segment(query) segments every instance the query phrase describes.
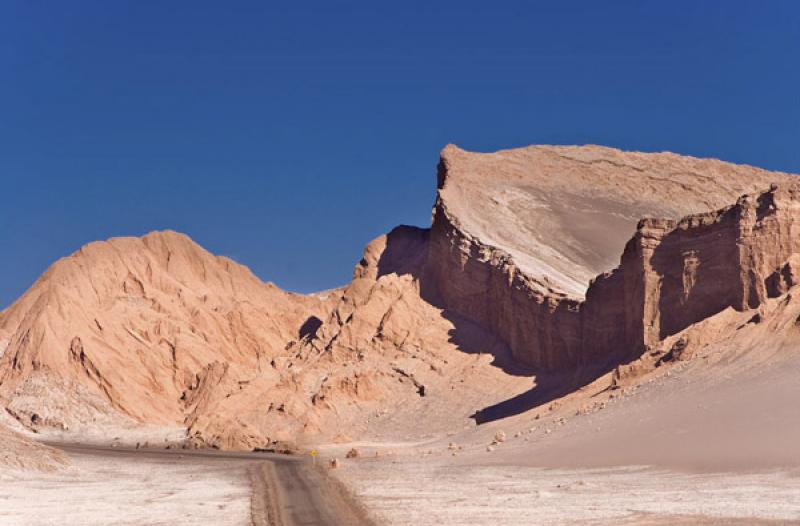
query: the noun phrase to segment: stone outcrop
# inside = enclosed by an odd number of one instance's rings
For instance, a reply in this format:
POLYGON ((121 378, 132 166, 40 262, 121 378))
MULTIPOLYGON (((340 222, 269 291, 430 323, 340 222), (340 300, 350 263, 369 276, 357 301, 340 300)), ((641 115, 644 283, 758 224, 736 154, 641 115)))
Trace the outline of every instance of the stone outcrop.
MULTIPOLYGON (((137 420, 167 425, 182 422, 186 414, 203 405, 208 384, 219 384, 224 371, 232 384, 247 380, 270 367, 270 360, 283 353, 287 342, 297 338, 299 329, 309 315, 325 316, 326 302, 318 297, 290 294, 257 279, 248 269, 226 258, 211 255, 184 235, 172 232, 158 232, 139 238, 120 238, 89 244, 76 253, 55 263, 18 302, 0 314, 0 329, 8 335, 5 351, 0 358, 0 398, 21 399, 35 384, 41 406, 57 405, 61 394, 54 384, 85 386, 89 395, 103 398, 112 408, 137 420), (52 385, 52 390, 40 389, 40 384, 52 385), (44 403, 51 391, 53 404, 44 403)), ((72 416, 62 413, 62 427, 68 427, 72 416)))
POLYGON ((793 182, 781 186, 774 185, 766 192, 741 196, 734 205, 714 211, 686 216, 679 220, 646 218, 640 221, 636 233, 627 245, 617 269, 601 276, 591 284, 581 311, 583 319, 583 349, 588 362, 601 363, 606 358, 633 359, 647 350, 657 349, 663 340, 728 308, 740 311, 758 308, 767 298, 782 295, 798 282, 798 267, 800 252, 800 186, 793 182))
POLYGON ((759 307, 770 297, 777 297, 798 283, 798 257, 800 253, 800 187, 795 183, 782 186, 775 185, 763 193, 742 196, 734 205, 716 211, 688 216, 678 221, 647 219, 641 221, 636 235, 625 252, 619 270, 637 293, 631 300, 638 310, 629 313, 632 319, 625 326, 635 328, 626 338, 633 350, 655 346, 663 339, 680 331, 729 307, 740 311, 759 307))
MULTIPOLYGON (((442 153, 426 274, 433 299, 443 308, 481 324, 506 341, 517 359, 545 370, 563 370, 588 365, 600 365, 634 355, 653 340, 642 335, 642 320, 657 315, 643 310, 659 308, 642 298, 642 290, 651 290, 660 277, 649 269, 634 279, 631 269, 638 245, 646 252, 650 238, 679 224, 680 218, 693 212, 704 212, 734 202, 740 195, 769 187, 772 183, 790 184, 794 176, 720 162, 663 154, 627 153, 600 147, 534 147, 487 154, 474 154, 449 145, 442 153), (635 240, 622 257, 623 270, 606 271, 616 266, 627 240, 635 233, 635 240), (636 228, 642 216, 666 219, 646 219, 636 228)), ((698 265, 691 254, 686 254, 686 280, 696 279, 692 265, 698 265)), ((729 260, 731 247, 719 246, 717 256, 721 262, 729 260)), ((702 245, 711 242, 693 230, 687 236, 699 236, 695 244, 702 245)), ((699 306, 688 318, 695 319, 705 307, 699 306)), ((781 288, 781 279, 774 277, 772 288, 781 288)), ((702 273, 708 272, 713 262, 704 263, 702 273)), ((665 324, 681 323, 667 318, 665 324)))
POLYGON ((340 441, 387 432, 396 440, 463 427, 466 417, 497 405, 502 416, 563 395, 565 376, 582 383, 616 367, 615 386, 625 385, 647 364, 633 362, 649 349, 652 360, 688 360, 699 343, 718 338, 719 324, 687 341, 680 332, 726 309, 744 310, 759 307, 768 298, 784 294, 800 280, 800 193, 792 175, 667 154, 627 153, 600 147, 533 147, 490 154, 469 153, 449 145, 442 153, 431 228, 398 227, 368 244, 348 286, 316 295, 294 295, 258 279, 241 265, 205 251, 187 237, 170 231, 93 243, 54 264, 15 304, 0 314, 0 404, 20 425, 72 431, 83 425, 108 426, 117 413, 129 421, 186 428, 191 445, 235 449, 280 448, 310 436, 340 441))
POLYGON ((172 232, 153 233, 141 238, 119 238, 92 244, 55 263, 20 300, 0 315, 2 342, 0 361, 0 404, 18 423, 34 430, 55 430, 62 436, 116 437, 135 422, 185 428, 190 446, 229 449, 281 449, 311 436, 362 436, 367 430, 362 423, 372 415, 393 412, 377 424, 391 426, 428 410, 460 409, 443 416, 430 416, 432 430, 460 423, 487 399, 495 401, 512 395, 528 383, 524 378, 508 380, 500 369, 469 354, 475 348, 501 353, 504 347, 495 336, 465 320, 457 327, 420 294, 420 276, 428 256, 429 230, 411 227, 400 227, 368 244, 347 288, 305 296, 287 293, 254 277, 244 266, 206 252, 186 236, 172 232), (472 381, 450 386, 453 377, 472 381))

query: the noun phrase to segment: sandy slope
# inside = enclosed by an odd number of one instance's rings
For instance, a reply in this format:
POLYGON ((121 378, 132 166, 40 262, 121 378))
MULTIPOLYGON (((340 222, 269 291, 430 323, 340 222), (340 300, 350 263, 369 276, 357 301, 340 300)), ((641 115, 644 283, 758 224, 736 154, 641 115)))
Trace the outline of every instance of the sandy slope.
POLYGON ((421 445, 408 447, 392 446, 393 456, 379 448, 365 449, 363 460, 349 462, 338 472, 376 516, 391 524, 417 524, 424 516, 427 524, 771 524, 800 524, 800 375, 800 330, 793 325, 800 312, 800 304, 789 295, 772 301, 762 309, 759 323, 748 323, 753 313, 723 312, 712 321, 730 335, 703 348, 692 359, 658 369, 643 376, 640 383, 619 390, 608 390, 609 379, 602 379, 547 406, 421 445), (486 448, 500 429, 506 434, 506 440, 486 448), (593 405, 591 412, 580 411, 590 400, 593 405))
POLYGON ((26 469, 35 472, 43 472, 56 471, 68 465, 70 460, 58 450, 42 445, 21 433, 12 430, 0 423, 0 470, 15 469, 26 469))
POLYGON ((512 438, 491 462, 544 467, 602 467, 626 465, 647 465, 659 468, 695 471, 737 471, 800 468, 800 374, 800 328, 796 324, 800 311, 800 298, 794 288, 789 294, 771 301, 760 309, 760 321, 754 324, 752 312, 736 312, 731 309, 685 331, 684 335, 707 334, 715 323, 722 336, 703 347, 690 359, 662 366, 631 380, 631 386, 609 391, 604 378, 562 399, 563 406, 536 421, 535 414, 546 414, 537 409, 514 418, 492 424, 494 428, 503 425, 511 435, 518 429, 530 437, 527 442, 512 438), (606 399, 605 408, 581 414, 574 407, 586 407, 585 400, 606 399))

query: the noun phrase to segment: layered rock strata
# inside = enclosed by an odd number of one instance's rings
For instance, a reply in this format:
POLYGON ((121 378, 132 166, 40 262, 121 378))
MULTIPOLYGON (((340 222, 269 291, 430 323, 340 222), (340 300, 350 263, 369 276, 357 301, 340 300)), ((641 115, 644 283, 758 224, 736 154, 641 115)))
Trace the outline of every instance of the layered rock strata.
MULTIPOLYGON (((751 309, 797 285, 800 272, 799 192, 792 175, 667 154, 641 154, 596 147, 533 147, 490 154, 469 153, 449 145, 442 153, 431 228, 400 227, 368 244, 348 286, 316 295, 290 294, 257 279, 245 267, 207 252, 185 236, 170 231, 93 243, 54 264, 21 299, 0 314, 0 405, 24 427, 70 429, 83 424, 110 429, 119 420, 183 427, 196 445, 235 449, 263 448, 309 436, 362 438, 383 429, 395 437, 410 438, 409 422, 429 433, 462 426, 468 414, 526 395, 536 374, 533 401, 553 398, 541 388, 549 372, 565 372, 591 379, 670 340, 675 357, 692 352, 673 340, 687 327, 726 309, 751 309)), ((694 336, 693 344, 718 337, 714 331, 694 336)))
MULTIPOLYGON (((657 269, 643 268, 640 276, 632 277, 631 258, 637 255, 629 243, 619 269, 610 273, 632 234, 645 251, 649 238, 681 224, 678 219, 693 212, 705 212, 735 201, 740 195, 769 187, 772 183, 791 184, 794 176, 721 162, 664 154, 627 153, 600 147, 532 147, 489 154, 474 154, 449 145, 442 153, 431 235, 431 249, 426 273, 436 302, 447 309, 483 325, 507 342, 516 358, 544 370, 562 370, 614 362, 639 352, 654 339, 644 337, 641 323, 650 323, 660 307, 642 298, 642 291, 657 288, 657 269), (666 218, 645 220, 636 228, 642 216, 666 218)), ((714 256, 723 261, 730 260, 732 247, 708 246, 706 252, 723 251, 714 256)), ((698 229, 686 233, 698 246, 711 243, 698 229)), ((697 306, 687 319, 695 319, 714 308, 697 306)), ((686 255, 687 280, 692 278, 692 255, 686 255)), ((727 304, 729 291, 707 291, 723 295, 717 302, 727 304)), ((679 323, 666 315, 665 324, 679 323)), ((712 265, 705 262, 703 273, 712 265)))
POLYGON ((687 216, 679 221, 646 219, 639 224, 637 233, 625 253, 619 271, 626 275, 626 280, 634 281, 636 293, 632 303, 638 309, 630 313, 632 319, 627 325, 636 325, 636 330, 626 338, 633 348, 645 348, 654 346, 663 339, 680 331, 729 307, 740 311, 759 307, 770 297, 780 296, 798 283, 798 266, 800 254, 800 186, 792 184, 784 186, 775 186, 763 193, 743 196, 732 206, 712 212, 687 216))

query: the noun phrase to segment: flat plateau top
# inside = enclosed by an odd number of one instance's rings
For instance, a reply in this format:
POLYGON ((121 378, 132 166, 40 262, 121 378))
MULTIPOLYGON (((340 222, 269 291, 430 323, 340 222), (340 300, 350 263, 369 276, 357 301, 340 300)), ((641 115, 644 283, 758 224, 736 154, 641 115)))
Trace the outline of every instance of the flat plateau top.
POLYGON ((444 179, 439 196, 461 229, 484 244, 500 248, 512 256, 516 265, 526 274, 545 280, 555 290, 579 299, 583 297, 592 278, 617 266, 625 244, 633 234, 639 219, 646 216, 676 219, 688 214, 709 211, 731 204, 743 194, 765 190, 773 183, 786 183, 796 176, 710 159, 701 159, 669 153, 640 153, 595 146, 534 146, 491 153, 471 153, 450 145, 443 150, 444 179))

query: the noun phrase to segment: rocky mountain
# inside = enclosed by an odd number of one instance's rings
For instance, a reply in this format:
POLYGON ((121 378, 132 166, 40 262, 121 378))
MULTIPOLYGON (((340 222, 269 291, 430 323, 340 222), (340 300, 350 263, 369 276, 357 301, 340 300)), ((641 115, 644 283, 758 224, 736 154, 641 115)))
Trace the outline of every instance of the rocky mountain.
POLYGON ((248 269, 226 258, 211 255, 181 233, 161 232, 138 238, 119 238, 87 245, 74 254, 55 263, 21 299, 0 315, 0 331, 6 335, 6 348, 0 359, 0 390, 11 399, 7 409, 22 421, 66 429, 98 418, 95 414, 119 413, 137 421, 166 425, 182 422, 187 411, 196 411, 205 379, 227 369, 241 382, 264 377, 271 360, 283 353, 287 341, 297 338, 307 318, 324 313, 326 301, 320 297, 289 294, 257 279, 248 269), (78 400, 66 405, 64 400, 77 396, 78 400))
POLYGON ((400 227, 368 244, 348 286, 308 297, 289 293, 256 279, 245 267, 208 253, 182 234, 165 232, 93 243, 53 265, 22 298, 0 316, 0 403, 27 428, 78 435, 90 429, 109 436, 142 424, 183 429, 192 444, 228 448, 268 448, 300 440, 414 439, 474 424, 486 408, 511 403, 517 413, 553 400, 614 370, 612 382, 620 383, 720 339, 732 328, 686 333, 727 309, 745 312, 786 293, 797 283, 798 232, 795 224, 800 196, 792 175, 666 153, 628 153, 606 148, 537 146, 488 154, 470 153, 448 145, 439 163, 437 195, 431 228, 400 227))
POLYGON ((641 350, 613 333, 620 317, 618 310, 631 307, 625 299, 609 301, 610 276, 601 276, 617 266, 626 243, 635 234, 640 217, 679 219, 685 215, 720 208, 736 201, 740 195, 766 189, 773 183, 790 183, 793 175, 666 153, 653 154, 631 153, 600 147, 562 147, 538 146, 489 154, 474 154, 449 146, 443 151, 439 169, 439 184, 432 229, 432 278, 446 307, 489 328, 509 344, 516 359, 547 370, 570 369, 641 350))

